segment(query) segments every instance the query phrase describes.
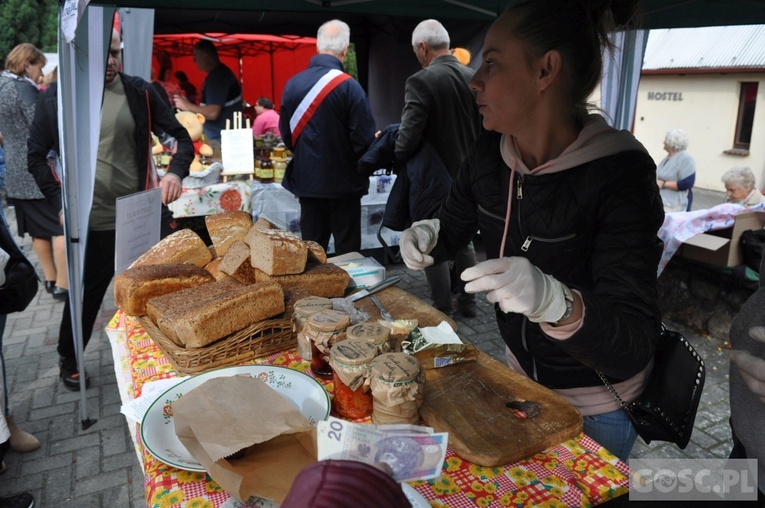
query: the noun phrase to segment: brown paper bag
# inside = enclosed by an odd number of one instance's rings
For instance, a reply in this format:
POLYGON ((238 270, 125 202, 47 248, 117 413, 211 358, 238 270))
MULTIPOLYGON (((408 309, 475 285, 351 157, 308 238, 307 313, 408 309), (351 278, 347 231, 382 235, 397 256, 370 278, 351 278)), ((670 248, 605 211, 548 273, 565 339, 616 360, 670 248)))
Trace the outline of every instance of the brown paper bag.
POLYGON ((317 461, 317 442, 316 431, 292 403, 262 381, 248 375, 216 378, 211 379, 186 394, 173 404, 175 432, 181 442, 221 487, 241 502, 253 495, 279 502, 284 499, 300 469, 317 461), (247 450, 242 458, 226 459, 243 449, 247 450))

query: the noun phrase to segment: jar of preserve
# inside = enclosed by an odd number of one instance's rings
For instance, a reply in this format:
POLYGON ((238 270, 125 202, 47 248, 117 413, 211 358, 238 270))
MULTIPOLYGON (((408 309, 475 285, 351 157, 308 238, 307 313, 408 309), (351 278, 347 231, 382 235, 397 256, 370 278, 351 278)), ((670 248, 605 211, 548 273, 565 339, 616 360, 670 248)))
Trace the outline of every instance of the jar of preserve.
POLYGON ((344 312, 333 310, 322 310, 310 316, 304 332, 311 341, 311 369, 316 376, 325 379, 332 379, 332 369, 328 362, 328 357, 331 347, 336 343, 345 339, 345 330, 350 323, 350 317, 344 312))
POLYGON ((265 183, 269 183, 273 181, 273 166, 271 161, 268 157, 263 157, 260 161, 260 173, 259 180, 265 183))
POLYGON ((273 167, 273 181, 276 183, 281 183, 284 177, 286 171, 287 165, 286 159, 279 157, 275 157, 271 159, 273 167))
POLYGON ((420 369, 420 362, 414 357, 404 353, 387 353, 377 356, 370 365, 370 386, 373 397, 373 404, 372 423, 377 424, 420 424, 419 408, 423 398, 425 378, 424 369, 420 369))
POLYGON ((297 301, 294 305, 294 309, 292 317, 293 332, 296 336, 297 344, 296 349, 298 354, 304 361, 311 361, 311 339, 306 336, 303 332, 310 316, 322 310, 332 309, 332 303, 330 299, 321 297, 311 296, 297 301))
POLYGON ((333 370, 334 392, 334 402, 337 413, 344 418, 351 419, 360 419, 371 415, 373 410, 373 399, 367 382, 370 363, 377 355, 377 348, 370 342, 363 339, 347 339, 331 347, 329 363, 333 370))
POLYGON ((378 354, 386 353, 391 351, 391 346, 389 342, 390 333, 390 329, 377 323, 367 322, 351 325, 346 331, 347 339, 362 339, 374 344, 378 351, 378 354))

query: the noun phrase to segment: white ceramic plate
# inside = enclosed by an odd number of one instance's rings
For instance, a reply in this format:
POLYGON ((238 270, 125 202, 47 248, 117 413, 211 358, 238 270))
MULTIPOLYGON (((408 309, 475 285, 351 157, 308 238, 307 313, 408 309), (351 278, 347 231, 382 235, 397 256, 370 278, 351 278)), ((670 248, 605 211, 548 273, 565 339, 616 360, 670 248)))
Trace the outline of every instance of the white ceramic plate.
POLYGON ((165 392, 152 403, 141 422, 141 438, 148 452, 161 461, 176 468, 191 471, 205 471, 197 460, 188 452, 175 434, 172 412, 172 404, 182 396, 210 379, 237 375, 248 374, 265 382, 291 402, 309 421, 312 426, 328 417, 330 410, 330 397, 322 385, 315 379, 298 371, 284 367, 265 365, 249 365, 245 366, 226 367, 206 372, 192 377, 182 382, 165 392))
POLYGON ((412 508, 430 508, 430 505, 424 496, 423 496, 412 487, 406 483, 401 483, 402 489, 404 494, 412 505, 412 508))

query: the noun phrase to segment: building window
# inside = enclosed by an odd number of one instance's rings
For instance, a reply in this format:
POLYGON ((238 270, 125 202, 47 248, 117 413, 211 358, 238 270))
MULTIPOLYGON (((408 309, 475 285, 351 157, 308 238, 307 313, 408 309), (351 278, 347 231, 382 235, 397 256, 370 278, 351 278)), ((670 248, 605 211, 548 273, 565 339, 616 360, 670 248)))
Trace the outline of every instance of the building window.
POLYGON ((750 146, 756 101, 758 90, 758 82, 742 82, 741 85, 738 114, 734 144, 734 149, 742 149, 748 151, 750 146))

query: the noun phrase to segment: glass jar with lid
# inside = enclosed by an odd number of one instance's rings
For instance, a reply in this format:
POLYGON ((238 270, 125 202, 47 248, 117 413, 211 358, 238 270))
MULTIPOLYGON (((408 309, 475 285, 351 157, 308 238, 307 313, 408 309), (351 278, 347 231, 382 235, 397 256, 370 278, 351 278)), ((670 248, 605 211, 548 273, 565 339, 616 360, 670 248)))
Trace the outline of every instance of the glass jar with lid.
POLYGON ((261 182, 267 183, 271 183, 273 180, 273 165, 271 161, 268 157, 262 157, 260 160, 260 175, 258 176, 256 175, 261 182))
POLYGON ((364 322, 349 326, 346 332, 348 339, 362 339, 374 344, 378 351, 378 354, 386 353, 391 351, 391 346, 389 341, 390 333, 390 329, 377 323, 369 322, 364 322))
POLYGON ((273 169, 273 181, 276 183, 282 183, 284 176, 287 166, 287 162, 285 158, 277 157, 271 158, 273 169))
POLYGON ((377 356, 370 365, 370 386, 373 397, 373 405, 372 422, 376 424, 416 424, 420 422, 419 408, 422 403, 425 381, 425 373, 417 359, 405 353, 387 353, 377 356))
POLYGON ((296 349, 299 356, 306 361, 311 361, 311 339, 305 335, 304 330, 310 316, 320 311, 332 309, 332 303, 330 299, 321 297, 311 296, 297 301, 294 305, 294 309, 292 317, 293 331, 296 335, 297 343, 296 349))
POLYGON ((360 419, 371 415, 373 410, 373 399, 367 382, 370 364, 377 355, 377 349, 372 343, 362 339, 347 339, 331 347, 329 363, 333 370, 334 392, 334 403, 336 411, 341 416, 348 419, 360 419))
POLYGON ((350 322, 350 317, 345 312, 334 310, 322 310, 309 317, 307 324, 303 331, 311 341, 311 369, 316 376, 325 379, 332 379, 332 369, 328 361, 328 356, 332 346, 346 338, 345 331, 350 322))

